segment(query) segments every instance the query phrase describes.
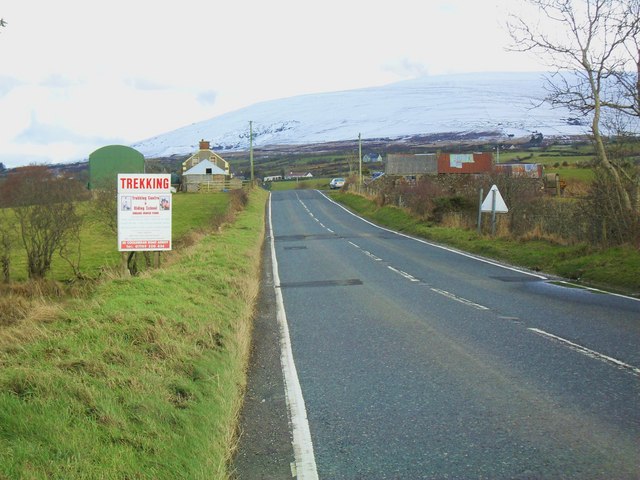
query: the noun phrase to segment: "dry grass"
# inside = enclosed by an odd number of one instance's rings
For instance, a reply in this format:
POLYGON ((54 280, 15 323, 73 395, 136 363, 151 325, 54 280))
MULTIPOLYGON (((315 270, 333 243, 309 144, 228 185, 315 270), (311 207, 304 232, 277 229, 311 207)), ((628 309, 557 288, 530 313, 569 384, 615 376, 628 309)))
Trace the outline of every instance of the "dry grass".
POLYGON ((531 229, 520 236, 519 239, 523 241, 543 240, 552 244, 566 246, 574 244, 576 242, 572 242, 564 238, 559 235, 552 233, 545 232, 542 227, 542 226, 537 223, 533 225, 531 229))

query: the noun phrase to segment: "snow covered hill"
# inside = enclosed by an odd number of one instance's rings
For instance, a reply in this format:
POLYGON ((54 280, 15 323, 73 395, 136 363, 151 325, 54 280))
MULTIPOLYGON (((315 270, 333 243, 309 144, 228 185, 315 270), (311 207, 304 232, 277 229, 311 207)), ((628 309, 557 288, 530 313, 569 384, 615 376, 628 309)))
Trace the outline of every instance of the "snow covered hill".
POLYGON ((477 134, 478 138, 506 139, 508 135, 528 138, 534 131, 549 136, 567 136, 586 134, 588 120, 563 109, 553 109, 547 104, 540 104, 545 94, 543 76, 538 73, 482 73, 425 77, 372 88, 300 96, 264 102, 156 136, 132 145, 147 157, 163 157, 194 152, 200 139, 210 140, 213 149, 234 150, 247 150, 249 145, 249 121, 253 120, 254 146, 261 147, 280 145, 302 145, 355 139, 361 133, 363 139, 396 139, 408 136, 446 133, 455 134, 477 134))

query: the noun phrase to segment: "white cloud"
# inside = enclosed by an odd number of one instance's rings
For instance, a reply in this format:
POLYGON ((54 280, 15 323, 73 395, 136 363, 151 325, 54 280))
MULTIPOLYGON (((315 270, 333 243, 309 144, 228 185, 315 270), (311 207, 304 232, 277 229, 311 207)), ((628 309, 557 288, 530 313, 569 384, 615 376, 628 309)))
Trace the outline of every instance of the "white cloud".
POLYGON ((197 96, 198 101, 204 105, 211 105, 211 106, 215 105, 217 97, 217 93, 212 90, 208 90, 210 91, 204 91, 199 93, 197 96))
POLYGON ((383 69, 392 73, 402 78, 414 78, 426 76, 428 75, 428 70, 426 66, 419 62, 414 62, 405 57, 388 63, 383 66, 383 69))

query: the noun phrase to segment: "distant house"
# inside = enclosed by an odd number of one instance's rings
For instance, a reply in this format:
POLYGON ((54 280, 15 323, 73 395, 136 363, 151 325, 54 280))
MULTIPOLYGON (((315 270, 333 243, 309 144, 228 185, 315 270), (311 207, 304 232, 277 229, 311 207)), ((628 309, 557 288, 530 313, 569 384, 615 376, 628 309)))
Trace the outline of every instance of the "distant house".
POLYGON ((240 188, 242 187, 242 180, 231 178, 229 163, 210 149, 209 141, 201 140, 199 144, 199 151, 194 154, 182 163, 182 190, 189 192, 196 192, 219 191, 240 188))
POLYGON ((227 189, 241 188, 243 182, 239 179, 230 179, 228 174, 214 163, 208 160, 202 160, 193 167, 183 173, 183 179, 182 186, 184 191, 189 192, 212 191, 219 191, 227 189))
POLYGON ((372 153, 368 153, 364 155, 362 159, 363 163, 382 162, 383 160, 381 155, 380 154, 372 153))
POLYGON ((289 174, 285 176, 285 180, 301 179, 308 178, 312 178, 313 174, 309 172, 305 173, 297 172, 289 172, 289 174))
POLYGON ((230 168, 229 163, 220 156, 211 150, 209 141, 201 140, 199 143, 199 151, 191 156, 183 162, 182 167, 183 174, 204 160, 208 160, 224 171, 226 175, 230 175, 230 168))
POLYGON ((266 182, 279 181, 283 179, 281 175, 276 175, 272 176, 266 176, 263 178, 263 182, 266 182))

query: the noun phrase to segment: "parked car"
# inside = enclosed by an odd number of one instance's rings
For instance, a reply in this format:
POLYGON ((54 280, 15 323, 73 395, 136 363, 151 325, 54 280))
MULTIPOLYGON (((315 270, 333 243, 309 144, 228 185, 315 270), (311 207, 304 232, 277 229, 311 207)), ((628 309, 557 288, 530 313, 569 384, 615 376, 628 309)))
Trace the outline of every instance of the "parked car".
POLYGON ((343 178, 334 178, 330 181, 329 185, 331 189, 337 189, 342 188, 345 184, 345 179, 343 178))

